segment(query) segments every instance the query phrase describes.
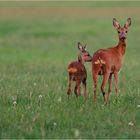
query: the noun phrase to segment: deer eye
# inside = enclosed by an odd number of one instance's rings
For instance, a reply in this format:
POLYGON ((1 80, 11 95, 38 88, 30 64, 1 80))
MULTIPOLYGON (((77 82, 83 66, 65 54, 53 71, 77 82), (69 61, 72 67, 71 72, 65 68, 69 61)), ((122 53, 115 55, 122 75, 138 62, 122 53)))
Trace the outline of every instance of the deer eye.
POLYGON ((128 31, 125 31, 126 34, 128 31))
POLYGON ((120 31, 117 32, 120 33, 120 31))

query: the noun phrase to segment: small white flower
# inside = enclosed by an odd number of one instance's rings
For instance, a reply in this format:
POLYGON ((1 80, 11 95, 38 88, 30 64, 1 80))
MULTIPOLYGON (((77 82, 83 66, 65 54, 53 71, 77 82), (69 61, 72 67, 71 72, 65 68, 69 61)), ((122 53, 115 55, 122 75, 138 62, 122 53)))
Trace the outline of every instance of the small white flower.
POLYGON ((34 86, 36 86, 36 83, 34 83, 34 86))
POLYGON ((13 102, 14 107, 17 103, 16 101, 13 101, 13 102))
POLYGON ((55 122, 52 124, 55 126, 57 126, 57 123, 55 122))
POLYGON ((58 102, 61 102, 62 100, 62 98, 60 96, 58 99, 58 102))
POLYGON ((43 98, 42 97, 41 93, 39 96, 39 99, 43 98))
POLYGON ((140 105, 137 105, 137 108, 140 108, 140 105))
POLYGON ((134 124, 132 121, 128 123, 129 126, 133 126, 134 124))

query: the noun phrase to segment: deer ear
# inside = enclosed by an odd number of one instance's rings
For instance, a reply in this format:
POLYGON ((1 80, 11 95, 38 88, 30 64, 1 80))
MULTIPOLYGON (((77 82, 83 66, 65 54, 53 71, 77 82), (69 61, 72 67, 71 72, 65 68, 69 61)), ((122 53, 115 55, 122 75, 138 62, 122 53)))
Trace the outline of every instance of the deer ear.
POLYGON ((116 29, 119 29, 120 28, 120 24, 119 23, 116 19, 117 18, 113 18, 113 24, 116 29))
POLYGON ((88 44, 85 44, 84 49, 86 49, 87 45, 88 44))
POLYGON ((128 18, 124 26, 126 28, 130 27, 131 23, 131 18, 128 18))
POLYGON ((80 42, 78 42, 78 48, 81 52, 83 48, 80 42))

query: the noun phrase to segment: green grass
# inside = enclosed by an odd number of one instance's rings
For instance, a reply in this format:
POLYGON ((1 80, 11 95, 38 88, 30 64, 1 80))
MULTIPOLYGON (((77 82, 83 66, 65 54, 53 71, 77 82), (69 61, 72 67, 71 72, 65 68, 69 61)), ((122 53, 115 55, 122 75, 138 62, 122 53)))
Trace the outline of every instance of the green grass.
POLYGON ((18 2, 0 2, 0 13, 1 17, 0 22, 0 115, 0 139, 17 138, 21 138, 25 139, 30 138, 48 138, 52 139, 56 138, 61 139, 71 138, 86 139, 108 138, 121 139, 140 139, 140 107, 136 105, 140 105, 140 74, 139 55, 140 49, 139 45, 140 23, 139 17, 140 9, 140 2, 119 2, 119 4, 115 2, 87 2, 82 3, 78 2, 53 2, 37 4, 33 2, 18 2), (83 96, 76 98, 74 94, 68 99, 66 94, 68 83, 67 66, 70 61, 77 59, 77 42, 79 41, 87 45, 90 54, 93 54, 97 49, 110 47, 116 45, 118 40, 116 32, 112 24, 112 17, 116 17, 123 26, 127 17, 132 17, 132 26, 130 27, 127 39, 127 50, 124 59, 119 81, 120 95, 119 101, 116 100, 113 82, 112 91, 109 104, 104 106, 103 99, 100 89, 101 81, 101 77, 99 78, 97 96, 97 103, 93 103, 93 84, 91 70, 91 64, 87 62, 86 66, 88 74, 87 86, 88 94, 86 102, 83 96), (16 105, 13 105, 14 101, 16 101, 16 105), (128 124, 132 122, 133 126, 128 124), (42 94, 42 98, 38 97, 42 94))

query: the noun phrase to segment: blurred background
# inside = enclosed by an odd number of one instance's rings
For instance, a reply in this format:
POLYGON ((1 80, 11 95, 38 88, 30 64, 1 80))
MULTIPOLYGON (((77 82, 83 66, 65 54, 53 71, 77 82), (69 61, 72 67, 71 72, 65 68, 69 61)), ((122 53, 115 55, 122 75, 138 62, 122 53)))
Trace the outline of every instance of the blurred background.
MULTIPOLYGON (((84 1, 78 2, 38 1, 31 2, 17 1, 10 1, 6 2, 2 1, 0 3, 0 97, 0 108, 1 112, 0 123, 0 137, 3 138, 115 138, 139 138, 140 136, 140 124, 139 120, 140 114, 135 105, 140 104, 139 98, 140 92, 140 66, 139 62, 140 42, 140 2, 136 1, 132 2, 133 1, 110 1, 88 2, 84 1), (113 100, 115 97, 114 86, 111 98, 111 105, 114 107, 107 108, 108 113, 100 111, 103 99, 98 85, 98 99, 99 103, 96 107, 92 104, 93 88, 93 84, 91 70, 91 63, 86 64, 88 75, 87 85, 89 102, 87 102, 84 109, 82 108, 87 114, 75 113, 80 110, 81 110, 82 98, 77 102, 73 94, 73 97, 71 103, 67 104, 67 98, 66 94, 68 82, 67 67, 68 63, 74 60, 77 60, 78 51, 77 46, 77 42, 81 42, 83 44, 87 44, 87 48, 92 56, 96 50, 115 46, 118 42, 118 37, 116 29, 113 27, 112 20, 115 17, 123 27, 127 18, 131 17, 132 21, 132 25, 129 29, 127 37, 127 48, 122 69, 120 73, 120 89, 122 100, 120 104, 114 105, 113 100), (41 107, 38 107, 38 95, 43 95, 43 102, 41 107), (127 123, 132 120, 136 124, 135 128, 129 129, 127 123), (124 121, 121 110, 127 110, 126 117, 124 121), (17 107, 13 112, 13 103, 16 99, 17 107), (58 128, 53 127, 54 121, 60 127, 58 128), (103 117, 108 121, 101 124, 103 117), (54 103, 58 100, 63 102, 62 104, 54 103), (68 116, 71 116, 71 123, 70 121, 68 116), (119 109, 119 113, 115 111, 119 109), (116 118, 120 117, 120 121, 116 118)), ((99 78, 99 85, 101 84, 101 78, 99 78)))

